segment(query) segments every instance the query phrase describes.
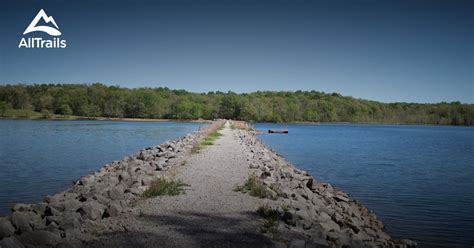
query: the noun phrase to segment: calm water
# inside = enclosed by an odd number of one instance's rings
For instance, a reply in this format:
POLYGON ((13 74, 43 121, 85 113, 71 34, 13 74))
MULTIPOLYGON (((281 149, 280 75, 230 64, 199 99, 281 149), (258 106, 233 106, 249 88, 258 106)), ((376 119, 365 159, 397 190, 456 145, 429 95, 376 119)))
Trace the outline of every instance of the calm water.
POLYGON ((300 168, 308 172, 321 181, 330 183, 343 190, 375 212, 384 223, 389 233, 397 238, 408 238, 416 240, 420 247, 473 247, 474 243, 474 128, 464 127, 430 126, 349 125, 291 125, 255 124, 258 130, 289 128, 290 134, 267 134, 260 136, 262 140, 300 168))
POLYGON ((85 175, 97 170, 105 164, 136 152, 143 148, 159 144, 167 140, 181 136, 198 129, 201 124, 185 123, 154 122, 76 121, 43 121, 21 120, 0 120, 0 215, 9 214, 12 204, 20 202, 31 203, 39 201, 49 194, 55 194, 65 189, 81 176, 85 175))

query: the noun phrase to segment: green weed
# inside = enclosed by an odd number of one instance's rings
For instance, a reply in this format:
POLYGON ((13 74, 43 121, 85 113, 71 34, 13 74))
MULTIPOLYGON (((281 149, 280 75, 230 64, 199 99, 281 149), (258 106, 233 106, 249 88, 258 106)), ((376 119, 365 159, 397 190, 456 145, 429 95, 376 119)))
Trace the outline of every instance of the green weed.
POLYGON ((264 222, 262 228, 262 232, 266 232, 277 233, 278 221, 279 223, 280 216, 280 212, 276 209, 271 208, 267 205, 261 205, 257 210, 257 214, 264 219, 264 222))
POLYGON ((154 181, 153 181, 150 186, 143 194, 143 196, 148 198, 163 195, 169 195, 173 196, 185 193, 184 188, 186 186, 190 186, 180 181, 176 181, 163 179, 159 179, 154 181))
POLYGON ((270 195, 270 194, 261 181, 259 181, 255 176, 252 176, 248 177, 243 186, 238 186, 233 190, 244 193, 248 193, 252 196, 258 197, 261 198, 265 198, 270 195))

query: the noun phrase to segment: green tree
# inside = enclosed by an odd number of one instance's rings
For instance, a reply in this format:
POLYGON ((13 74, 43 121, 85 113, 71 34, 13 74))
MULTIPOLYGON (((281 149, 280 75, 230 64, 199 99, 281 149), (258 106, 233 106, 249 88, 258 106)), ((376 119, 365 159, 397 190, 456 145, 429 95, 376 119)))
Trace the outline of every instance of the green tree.
POLYGON ((68 104, 63 104, 59 107, 58 112, 58 114, 67 115, 65 116, 71 115, 73 114, 73 110, 71 108, 68 104))
POLYGON ((8 108, 8 104, 4 101, 0 101, 0 116, 3 116, 1 117, 5 116, 5 113, 8 108))
POLYGON ((463 104, 459 102, 428 104, 406 103, 383 103, 343 96, 337 93, 327 93, 315 91, 281 91, 277 92, 265 91, 237 94, 233 92, 222 92, 194 93, 183 90, 173 90, 166 88, 145 88, 131 89, 105 85, 97 83, 92 85, 80 84, 3 85, 0 86, 0 114, 5 115, 11 112, 22 113, 31 113, 31 110, 44 113, 69 115, 144 118, 174 118, 189 119, 204 118, 208 119, 221 118, 277 122, 310 121, 332 122, 336 121, 355 122, 404 123, 458 125, 474 125, 474 104, 463 104), (28 111, 7 111, 8 109, 26 110, 28 111))

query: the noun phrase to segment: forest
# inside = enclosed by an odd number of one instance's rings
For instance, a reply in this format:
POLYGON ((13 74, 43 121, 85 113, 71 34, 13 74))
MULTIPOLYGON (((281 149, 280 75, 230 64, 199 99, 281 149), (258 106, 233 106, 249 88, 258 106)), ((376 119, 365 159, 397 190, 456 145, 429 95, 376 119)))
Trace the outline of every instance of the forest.
POLYGON ((144 118, 177 119, 212 119, 219 118, 236 119, 257 122, 332 122, 365 123, 418 124, 457 125, 474 125, 474 104, 465 104, 458 102, 444 102, 432 104, 412 103, 385 103, 355 98, 334 93, 327 93, 315 91, 260 91, 249 93, 219 92, 195 93, 182 90, 175 90, 164 87, 152 88, 127 88, 96 83, 97 84, 68 84, 0 85, 0 116, 7 117, 14 110, 25 110, 29 112, 39 113, 46 118, 52 115, 91 117, 144 118))

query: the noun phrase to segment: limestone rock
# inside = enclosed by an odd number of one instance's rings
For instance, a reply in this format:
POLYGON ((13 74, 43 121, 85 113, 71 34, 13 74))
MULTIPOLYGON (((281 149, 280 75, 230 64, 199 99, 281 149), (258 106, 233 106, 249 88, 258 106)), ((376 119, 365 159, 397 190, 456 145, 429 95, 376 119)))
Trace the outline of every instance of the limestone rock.
POLYGON ((79 181, 81 185, 88 186, 92 185, 95 181, 95 179, 94 175, 87 175, 89 176, 85 176, 81 177, 79 181))
POLYGON ((31 209, 31 204, 27 204, 20 203, 16 204, 12 207, 12 211, 18 211, 23 212, 30 211, 31 209))
POLYGON ((69 199, 65 201, 63 205, 65 211, 74 212, 81 207, 82 204, 83 203, 76 199, 69 199))
POLYGON ((123 185, 120 184, 114 187, 110 190, 109 189, 108 195, 110 198, 110 199, 114 200, 118 199, 124 194, 124 190, 125 190, 123 185))
POLYGON ((8 237, 1 240, 0 243, 0 247, 3 248, 24 248, 24 246, 16 237, 12 236, 13 237, 8 237))
POLYGON ((32 226, 37 225, 41 222, 41 217, 32 212, 13 212, 12 216, 11 217, 11 221, 13 225, 17 229, 21 232, 25 232, 30 231, 32 230, 32 226))
POLYGON ((32 206, 32 210, 36 213, 39 214, 43 214, 45 211, 48 205, 48 204, 43 202, 41 203, 35 204, 32 206))
POLYGON ((300 239, 294 239, 292 240, 291 240, 288 246, 288 248, 304 248, 306 244, 306 242, 304 240, 300 239))
POLYGON ((90 201, 86 203, 77 211, 82 215, 82 216, 91 220, 95 220, 101 218, 105 210, 105 206, 95 201, 90 201))
POLYGON ((7 218, 0 218, 0 239, 13 235, 15 231, 15 229, 11 223, 7 218))
POLYGON ((319 224, 322 229, 328 231, 334 231, 339 232, 340 230, 340 229, 339 225, 335 222, 331 220, 326 221, 328 222, 320 222, 319 224))
POLYGON ((53 246, 57 244, 60 240, 60 236, 51 232, 43 230, 36 230, 24 233, 17 238, 24 244, 26 244, 34 246, 53 246))
POLYGON ((338 200, 336 201, 348 202, 349 202, 349 201, 348 197, 341 194, 338 194, 334 196, 334 199, 338 200))
POLYGON ((107 215, 112 217, 117 216, 122 212, 122 208, 119 202, 113 202, 111 203, 110 203, 106 211, 107 215))
POLYGON ((81 216, 80 213, 74 212, 76 213, 72 213, 66 214, 56 219, 57 224, 58 222, 58 227, 62 229, 63 230, 67 230, 76 228, 80 227, 80 220, 81 216))
POLYGON ((118 177, 119 179, 119 181, 126 181, 130 179, 130 177, 129 173, 128 173, 124 171, 120 173, 118 177))

